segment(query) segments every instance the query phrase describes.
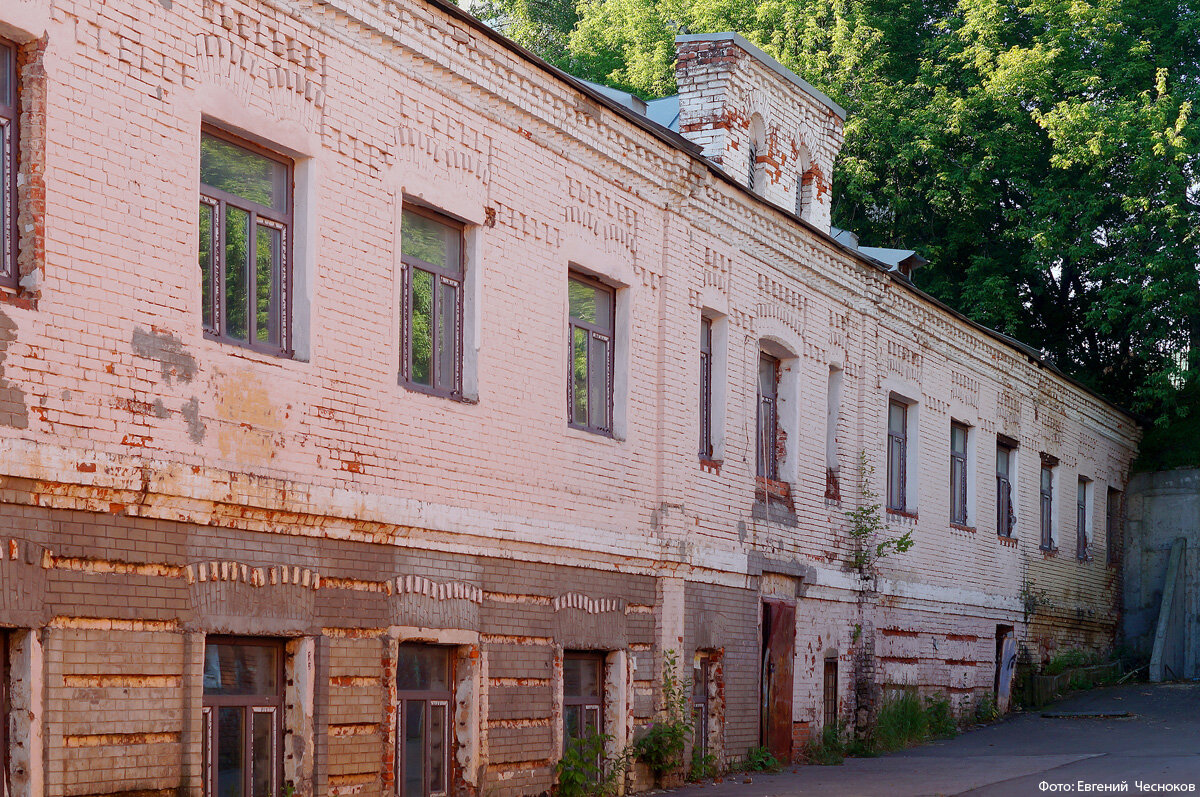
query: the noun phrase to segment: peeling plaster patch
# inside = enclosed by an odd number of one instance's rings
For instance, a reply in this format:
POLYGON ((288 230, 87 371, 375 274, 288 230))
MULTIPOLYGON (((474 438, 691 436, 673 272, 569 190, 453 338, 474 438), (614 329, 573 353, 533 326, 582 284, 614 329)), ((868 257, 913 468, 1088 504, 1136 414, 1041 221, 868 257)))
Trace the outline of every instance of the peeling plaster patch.
POLYGON ((69 735, 63 737, 63 743, 66 748, 83 747, 116 746, 162 744, 177 744, 180 740, 181 734, 177 732, 162 732, 160 733, 128 733, 69 735))
POLYGON ((139 328, 134 330, 131 342, 133 354, 159 363, 164 381, 170 385, 174 377, 183 382, 190 382, 197 372, 197 361, 184 347, 179 339, 168 333, 155 330, 148 332, 139 328))
POLYGON ((187 425, 189 437, 195 443, 199 443, 203 442, 206 431, 206 427, 200 416, 200 407, 198 398, 194 396, 181 408, 181 414, 187 425))
POLYGON ((28 428, 28 410, 25 403, 25 393, 21 388, 4 379, 3 361, 7 358, 8 345, 16 339, 16 325, 8 315, 0 311, 0 425, 21 429, 28 428))

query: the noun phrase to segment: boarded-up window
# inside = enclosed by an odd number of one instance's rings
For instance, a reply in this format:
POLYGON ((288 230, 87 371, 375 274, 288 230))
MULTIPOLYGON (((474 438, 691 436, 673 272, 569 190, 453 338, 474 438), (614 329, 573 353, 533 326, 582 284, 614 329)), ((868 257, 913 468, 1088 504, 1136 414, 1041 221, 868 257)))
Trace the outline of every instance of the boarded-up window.
POLYGON ((702 317, 700 328, 700 401, 699 412, 700 428, 699 457, 703 460, 711 460, 714 455, 712 414, 713 408, 713 347, 713 324, 711 319, 702 317))

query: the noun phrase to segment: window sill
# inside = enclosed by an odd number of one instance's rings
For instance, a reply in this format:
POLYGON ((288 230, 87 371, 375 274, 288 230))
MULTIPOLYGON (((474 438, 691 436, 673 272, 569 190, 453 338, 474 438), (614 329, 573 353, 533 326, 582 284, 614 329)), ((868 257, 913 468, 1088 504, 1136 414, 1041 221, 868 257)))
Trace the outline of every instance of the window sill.
POLYGON ((918 513, 914 512, 909 512, 902 510, 891 508, 887 508, 885 513, 889 516, 899 518, 907 519, 915 521, 919 519, 918 513))
POLYGON ((203 338, 225 347, 230 347, 234 350, 230 353, 241 356, 256 355, 269 362, 284 360, 297 361, 293 352, 277 349, 257 346, 251 343, 233 338, 217 335, 206 330, 203 333, 203 338))
POLYGON ((1055 547, 1049 548, 1045 546, 1038 546, 1043 555, 1044 559, 1048 559, 1056 557, 1059 552, 1059 548, 1055 547))
POLYGON ((469 398, 460 393, 456 392, 441 390, 404 379, 399 379, 398 384, 408 391, 465 404, 478 404, 478 399, 469 398))
POLYGON ((23 290, 15 290, 8 286, 0 286, 0 304, 18 308, 36 311, 38 304, 37 295, 28 293, 23 290))
POLYGON ((767 498, 779 500, 786 500, 790 499, 790 485, 786 482, 766 478, 756 475, 755 480, 757 492, 765 493, 767 498))
POLYGON ((960 524, 953 522, 950 523, 950 528, 955 530, 972 533, 977 533, 977 528, 963 524, 960 524))
POLYGON ((709 458, 701 456, 699 459, 700 468, 704 471, 719 474, 724 461, 709 458))
POLYGON ((621 443, 624 439, 617 437, 612 431, 603 431, 577 425, 568 422, 567 429, 569 433, 573 433, 573 436, 577 435, 580 439, 607 440, 621 443))
POLYGON ((1018 547, 1018 540, 1013 536, 1003 535, 998 533, 997 536, 999 542, 1003 545, 1014 548, 1018 547))

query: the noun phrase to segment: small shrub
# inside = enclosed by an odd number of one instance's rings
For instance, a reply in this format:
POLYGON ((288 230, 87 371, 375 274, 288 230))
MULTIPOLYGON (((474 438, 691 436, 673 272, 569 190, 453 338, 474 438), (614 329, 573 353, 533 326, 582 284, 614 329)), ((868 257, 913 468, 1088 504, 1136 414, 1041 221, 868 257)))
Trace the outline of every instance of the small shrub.
POLYGON ((990 723, 999 718, 998 706, 992 693, 988 692, 978 697, 974 706, 973 713, 974 722, 978 724, 990 723))
POLYGON ((1068 649, 1054 656, 1043 668, 1043 675, 1057 675, 1069 669, 1087 666, 1100 662, 1100 657, 1093 653, 1078 649, 1068 649))
POLYGON ((840 723, 824 726, 821 734, 814 739, 810 739, 805 748, 803 754, 807 762, 819 765, 837 765, 842 763, 847 754, 847 746, 840 723))
POLYGON ((748 750, 744 765, 747 772, 765 772, 769 773, 778 772, 781 768, 781 764, 766 747, 760 746, 748 750))
POLYGON ((689 781, 699 781, 717 777, 719 773, 715 755, 710 752, 703 752, 698 745, 693 750, 687 777, 689 781))
POLYGON ((663 655, 662 694, 664 705, 659 717, 634 743, 633 751, 637 759, 647 764, 657 780, 661 781, 663 775, 681 768, 683 764, 683 755, 688 737, 692 734, 690 703, 690 683, 680 679, 676 671, 677 659, 675 650, 666 650, 663 655))
POLYGON ((880 708, 876 725, 872 734, 875 748, 887 752, 900 750, 925 737, 928 730, 928 717, 917 694, 906 690, 899 695, 884 701, 880 708))
POLYGON ((558 797, 606 797, 616 794, 628 762, 628 753, 606 758, 606 745, 613 738, 609 735, 594 733, 586 737, 567 742, 562 759, 555 766, 557 781, 555 793, 558 797))
MULTIPOLYGON (((927 734, 933 739, 952 738, 957 735, 957 725, 951 709, 950 701, 944 696, 932 696, 926 698, 925 710, 926 718, 927 734)), ((913 741, 923 741, 919 739, 913 741)))

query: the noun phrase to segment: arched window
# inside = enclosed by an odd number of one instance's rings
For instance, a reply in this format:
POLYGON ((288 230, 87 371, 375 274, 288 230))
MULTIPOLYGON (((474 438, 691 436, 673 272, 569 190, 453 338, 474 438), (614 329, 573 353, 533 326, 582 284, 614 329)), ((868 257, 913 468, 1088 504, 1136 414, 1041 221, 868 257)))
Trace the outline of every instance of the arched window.
POLYGON ((809 219, 813 200, 815 177, 815 170, 812 166, 810 157, 807 149, 802 146, 798 159, 798 168, 795 211, 796 215, 804 219, 809 219))
POLYGON ((760 191, 762 186, 762 170, 760 160, 761 155, 765 147, 765 126, 762 118, 758 113, 752 117, 750 128, 750 137, 748 146, 747 185, 752 191, 760 191))

